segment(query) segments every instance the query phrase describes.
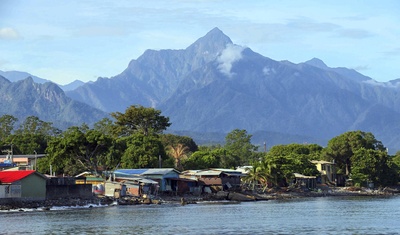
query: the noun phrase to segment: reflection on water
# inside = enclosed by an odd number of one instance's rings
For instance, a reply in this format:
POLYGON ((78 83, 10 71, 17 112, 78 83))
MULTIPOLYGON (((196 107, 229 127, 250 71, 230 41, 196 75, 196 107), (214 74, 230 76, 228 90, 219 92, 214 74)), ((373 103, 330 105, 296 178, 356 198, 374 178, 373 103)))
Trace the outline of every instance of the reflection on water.
POLYGON ((386 198, 354 197, 349 198, 331 197, 293 200, 252 202, 237 204, 199 204, 182 206, 169 204, 161 205, 120 206, 101 208, 90 208, 69 210, 4 213, 0 213, 1 233, 11 234, 22 233, 45 234, 395 234, 400 233, 400 197, 386 198))

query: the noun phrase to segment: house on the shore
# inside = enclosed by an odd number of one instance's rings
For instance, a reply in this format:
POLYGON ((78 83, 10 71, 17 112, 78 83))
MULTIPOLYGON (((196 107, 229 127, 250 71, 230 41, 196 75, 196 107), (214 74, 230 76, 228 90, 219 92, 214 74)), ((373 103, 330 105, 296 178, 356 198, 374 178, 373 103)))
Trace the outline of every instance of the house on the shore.
POLYGON ((112 181, 105 181, 105 196, 111 196, 117 198, 125 196, 132 196, 141 197, 145 195, 157 195, 159 187, 158 182, 154 181, 154 180, 137 177, 117 177, 112 181))
POLYGON ((293 184, 297 186, 298 187, 302 188, 315 189, 317 185, 317 183, 316 176, 306 176, 298 173, 294 173, 294 180, 293 184))
POLYGON ((46 198, 46 185, 47 177, 33 170, 27 170, 23 171, 0 171, 0 199, 11 199, 36 201, 45 200, 46 198))
POLYGON ((241 178, 244 174, 240 171, 229 169, 222 169, 214 168, 216 169, 200 170, 190 170, 182 172, 181 178, 184 178, 198 181, 199 185, 203 185, 203 192, 209 193, 218 191, 236 189, 240 188, 241 184, 241 178))
MULTIPOLYGON (((172 193, 178 193, 179 189, 178 187, 179 175, 181 173, 173 168, 149 168, 151 169, 145 168, 147 169, 119 169, 113 172, 113 176, 116 181, 127 180, 136 181, 140 182, 143 186, 143 190, 147 190, 146 185, 153 186, 157 187, 157 192, 172 193), (156 182, 157 184, 151 183, 156 182), (152 181, 145 181, 150 180, 152 181)), ((134 192, 134 188, 130 191, 134 192)))
POLYGON ((330 185, 336 185, 337 181, 335 165, 335 163, 321 160, 315 160, 311 162, 316 165, 317 169, 320 173, 321 174, 321 178, 318 183, 330 185))

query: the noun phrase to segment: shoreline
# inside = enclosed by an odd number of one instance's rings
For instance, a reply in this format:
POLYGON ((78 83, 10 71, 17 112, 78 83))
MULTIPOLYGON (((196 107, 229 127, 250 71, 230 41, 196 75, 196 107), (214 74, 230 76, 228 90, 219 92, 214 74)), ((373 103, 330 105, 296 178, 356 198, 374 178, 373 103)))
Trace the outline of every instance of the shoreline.
POLYGON ((329 188, 325 187, 324 190, 313 191, 309 190, 304 190, 296 188, 288 188, 270 189, 265 192, 260 193, 247 191, 248 192, 229 192, 221 191, 216 193, 194 196, 196 195, 161 195, 151 198, 141 198, 128 196, 118 199, 102 196, 95 196, 90 199, 73 198, 38 201, 16 201, 6 204, 0 204, 0 213, 10 211, 21 212, 25 211, 38 210, 46 211, 51 210, 56 207, 69 208, 80 208, 103 207, 112 206, 137 205, 160 204, 178 204, 185 205, 189 204, 212 203, 230 204, 255 201, 280 200, 286 200, 302 198, 321 197, 339 197, 358 196, 381 197, 387 197, 400 195, 399 188, 370 189, 364 188, 347 187, 343 188, 329 188))

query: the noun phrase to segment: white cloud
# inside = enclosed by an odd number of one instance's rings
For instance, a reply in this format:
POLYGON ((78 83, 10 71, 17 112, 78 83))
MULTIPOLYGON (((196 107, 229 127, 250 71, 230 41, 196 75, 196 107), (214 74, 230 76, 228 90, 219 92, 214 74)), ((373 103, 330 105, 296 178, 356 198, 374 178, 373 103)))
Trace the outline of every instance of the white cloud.
POLYGON ((10 40, 15 39, 19 39, 20 37, 19 33, 15 30, 11 28, 0 28, 0 39, 5 39, 10 40))
POLYGON ((244 47, 232 44, 228 44, 224 50, 221 53, 217 60, 220 63, 218 67, 221 73, 222 73, 228 76, 228 77, 232 77, 234 73, 231 73, 232 64, 242 58, 242 52, 244 49, 244 47))

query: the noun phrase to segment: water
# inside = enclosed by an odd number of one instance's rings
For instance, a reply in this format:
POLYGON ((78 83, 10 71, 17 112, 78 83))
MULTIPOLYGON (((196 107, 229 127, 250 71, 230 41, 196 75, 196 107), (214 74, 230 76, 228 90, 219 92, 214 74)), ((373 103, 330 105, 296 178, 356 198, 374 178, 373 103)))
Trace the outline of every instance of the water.
POLYGON ((248 202, 237 204, 218 204, 206 203, 181 206, 177 204, 151 205, 120 206, 82 209, 20 212, 0 212, 0 234, 150 234, 400 234, 400 197, 382 198, 360 197, 324 197, 279 201, 248 202))

